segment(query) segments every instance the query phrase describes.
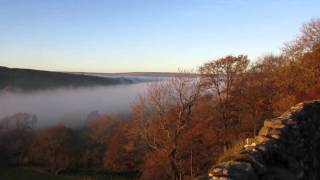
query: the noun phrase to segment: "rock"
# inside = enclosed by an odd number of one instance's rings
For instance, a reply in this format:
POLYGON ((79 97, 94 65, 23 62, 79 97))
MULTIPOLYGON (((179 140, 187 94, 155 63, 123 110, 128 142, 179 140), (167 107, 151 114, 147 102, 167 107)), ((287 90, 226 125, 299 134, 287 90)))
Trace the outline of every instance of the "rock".
POLYGON ((210 170, 209 175, 210 173, 211 177, 218 177, 216 178, 227 177, 233 179, 253 180, 258 180, 257 176, 256 176, 250 163, 244 162, 231 161, 220 165, 220 166, 224 166, 223 168, 219 167, 214 167, 210 170))
POLYGON ((292 180, 305 179, 320 179, 320 155, 318 155, 320 151, 320 100, 310 102, 300 103, 293 107, 288 111, 279 117, 274 119, 266 120, 258 135, 253 142, 249 144, 229 161, 213 166, 209 172, 209 179, 240 180, 284 180, 288 179, 292 180))
POLYGON ((284 121, 277 119, 273 119, 275 120, 268 120, 264 121, 264 127, 272 128, 276 129, 280 129, 285 127, 284 121))

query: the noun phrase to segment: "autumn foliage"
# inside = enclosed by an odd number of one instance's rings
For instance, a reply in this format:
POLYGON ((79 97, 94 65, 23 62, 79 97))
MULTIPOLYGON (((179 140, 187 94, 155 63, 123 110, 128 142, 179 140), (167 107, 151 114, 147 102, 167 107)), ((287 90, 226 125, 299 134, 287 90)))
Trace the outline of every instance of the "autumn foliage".
POLYGON ((250 61, 246 55, 228 56, 215 59, 203 64, 196 73, 183 72, 176 77, 168 80, 156 82, 151 84, 146 94, 139 96, 132 107, 132 113, 128 116, 124 117, 107 114, 91 113, 83 130, 76 131, 62 125, 39 130, 34 129, 33 125, 36 120, 34 116, 26 114, 20 114, 0 120, 0 161, 17 165, 26 164, 44 167, 52 173, 59 173, 77 169, 100 170, 111 172, 137 172, 140 179, 147 180, 190 180, 207 173, 207 169, 218 160, 221 155, 246 138, 254 137, 265 119, 277 116, 296 103, 302 101, 320 98, 320 19, 316 19, 303 26, 302 33, 296 40, 286 44, 280 55, 267 55, 260 58, 256 61, 250 61))
POLYGON ((58 125, 58 126, 47 128, 40 131, 34 141, 30 148, 30 154, 31 162, 38 165, 48 168, 48 171, 57 174, 63 171, 67 170, 73 166, 75 153, 74 149, 75 145, 74 140, 74 135, 71 129, 67 128, 62 125, 58 125))

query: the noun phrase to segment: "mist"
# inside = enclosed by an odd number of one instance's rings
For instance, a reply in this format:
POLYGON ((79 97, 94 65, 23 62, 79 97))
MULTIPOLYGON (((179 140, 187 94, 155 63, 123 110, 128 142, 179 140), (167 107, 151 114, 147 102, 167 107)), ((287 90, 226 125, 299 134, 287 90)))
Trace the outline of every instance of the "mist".
POLYGON ((0 95, 0 120, 6 116, 10 116, 18 112, 24 112, 36 115, 38 118, 37 127, 43 127, 62 123, 68 126, 73 127, 82 126, 84 123, 89 113, 94 111, 98 111, 102 113, 115 113, 126 114, 130 112, 131 106, 138 95, 145 92, 149 83, 150 82, 144 82, 142 83, 107 86, 66 89, 47 90, 30 93, 8 93, 0 95))

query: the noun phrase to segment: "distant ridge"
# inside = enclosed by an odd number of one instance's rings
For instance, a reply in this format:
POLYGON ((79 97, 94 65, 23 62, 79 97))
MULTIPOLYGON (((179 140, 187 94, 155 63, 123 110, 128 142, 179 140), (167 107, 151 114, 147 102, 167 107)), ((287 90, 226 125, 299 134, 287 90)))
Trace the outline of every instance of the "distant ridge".
POLYGON ((111 85, 133 83, 133 81, 129 79, 121 77, 115 78, 93 76, 82 74, 69 73, 38 70, 29 69, 11 68, 0 66, 0 91, 6 90, 11 91, 29 91, 47 89, 51 89, 63 87, 71 87, 69 88, 88 86, 111 85))
POLYGON ((181 73, 171 72, 133 72, 115 73, 105 73, 87 72, 74 72, 74 74, 82 74, 87 75, 104 76, 104 77, 111 76, 120 76, 124 77, 129 76, 136 76, 153 77, 174 77, 180 74, 181 73))

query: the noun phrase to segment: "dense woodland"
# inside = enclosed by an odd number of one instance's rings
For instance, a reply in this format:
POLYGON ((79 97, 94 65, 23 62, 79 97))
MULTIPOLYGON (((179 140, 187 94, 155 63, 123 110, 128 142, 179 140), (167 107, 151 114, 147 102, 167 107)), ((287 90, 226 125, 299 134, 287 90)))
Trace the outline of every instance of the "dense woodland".
POLYGON ((71 129, 62 125, 58 125, 41 129, 33 128, 38 119, 32 114, 19 113, 1 120, 0 129, 0 163, 7 166, 32 166, 56 174, 75 172, 79 171, 104 172, 136 172, 141 180, 189 180, 205 174, 210 166, 223 158, 246 138, 254 137, 262 124, 263 120, 277 116, 296 103, 307 100, 320 98, 320 19, 314 19, 302 27, 301 35, 291 42, 285 44, 280 55, 267 55, 252 63, 246 55, 231 55, 210 61, 202 65, 198 70, 199 77, 187 72, 169 80, 152 83, 149 88, 147 93, 140 96, 133 105, 131 115, 127 117, 111 114, 101 114, 94 112, 88 115, 86 126, 82 129, 71 129))

